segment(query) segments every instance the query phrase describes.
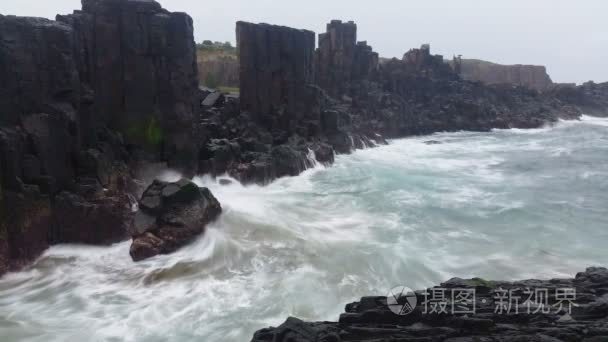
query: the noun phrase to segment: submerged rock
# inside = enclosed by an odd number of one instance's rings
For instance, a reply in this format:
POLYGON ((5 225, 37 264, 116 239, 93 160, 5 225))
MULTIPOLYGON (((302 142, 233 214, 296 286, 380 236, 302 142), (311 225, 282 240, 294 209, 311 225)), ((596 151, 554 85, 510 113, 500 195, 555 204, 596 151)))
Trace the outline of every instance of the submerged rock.
POLYGON ((143 194, 139 203, 140 211, 136 214, 133 235, 133 240, 130 250, 130 255, 134 261, 140 261, 161 254, 168 254, 173 252, 194 240, 199 235, 203 233, 206 225, 217 218, 222 210, 221 205, 207 188, 200 188, 186 178, 174 183, 170 183, 155 180, 143 194))

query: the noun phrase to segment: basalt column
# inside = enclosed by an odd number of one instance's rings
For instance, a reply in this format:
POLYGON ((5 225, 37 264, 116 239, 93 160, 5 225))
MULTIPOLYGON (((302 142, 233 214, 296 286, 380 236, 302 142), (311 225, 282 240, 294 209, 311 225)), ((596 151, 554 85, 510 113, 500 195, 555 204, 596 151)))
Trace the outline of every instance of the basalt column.
POLYGON ((317 51, 317 65, 316 69, 317 83, 331 95, 334 96, 342 95, 345 91, 352 78, 352 73, 354 62, 357 37, 357 25, 353 22, 344 23, 339 20, 333 20, 327 26, 327 32, 319 35, 319 47, 317 51))
POLYGON ((351 90, 353 82, 372 79, 378 68, 378 56, 366 42, 357 42, 357 26, 353 21, 343 22, 339 20, 333 20, 327 26, 327 32, 319 35, 319 47, 316 53, 316 82, 331 95, 335 97, 339 98, 343 95, 352 95, 351 90))
POLYGON ((74 30, 75 51, 81 81, 95 93, 91 125, 104 124, 122 133, 128 143, 141 146, 169 161, 173 166, 186 167, 195 161, 195 157, 191 134, 197 103, 198 78, 192 18, 184 13, 172 13, 164 9, 155 0, 82 0, 82 10, 66 16, 58 16, 57 20, 70 24, 74 30))
POLYGON ((315 37, 314 32, 273 25, 238 22, 236 32, 239 52, 240 98, 241 110, 251 112, 260 123, 272 130, 293 133, 301 122, 311 116, 311 112, 318 112, 311 109, 311 95, 314 103, 314 89, 311 85, 314 81, 314 51, 315 37))

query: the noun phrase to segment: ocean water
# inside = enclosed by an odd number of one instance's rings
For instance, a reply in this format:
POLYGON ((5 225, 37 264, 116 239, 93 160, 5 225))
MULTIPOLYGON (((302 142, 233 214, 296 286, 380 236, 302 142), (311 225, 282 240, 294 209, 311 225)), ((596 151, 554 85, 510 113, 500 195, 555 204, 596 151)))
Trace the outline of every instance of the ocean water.
MULTIPOLYGON (((511 280, 526 278, 570 277, 590 265, 608 265, 608 120, 584 116, 582 122, 568 121, 537 130, 497 130, 487 133, 457 132, 395 140, 390 145, 339 156, 332 168, 316 167, 297 177, 280 179, 266 187, 233 185, 221 186, 207 177, 196 178, 198 184, 210 187, 225 209, 223 214, 198 241, 169 256, 161 256, 136 264, 128 257, 129 242, 103 247, 67 245, 52 247, 29 269, 0 279, 0 341, 249 341, 255 330, 282 323, 289 315, 308 320, 336 320, 346 304, 364 295, 384 295, 396 284, 420 289, 456 276, 511 280), (441 144, 426 145, 427 140, 436 140, 441 144)), ((179 176, 171 173, 162 176, 168 179, 179 176)))

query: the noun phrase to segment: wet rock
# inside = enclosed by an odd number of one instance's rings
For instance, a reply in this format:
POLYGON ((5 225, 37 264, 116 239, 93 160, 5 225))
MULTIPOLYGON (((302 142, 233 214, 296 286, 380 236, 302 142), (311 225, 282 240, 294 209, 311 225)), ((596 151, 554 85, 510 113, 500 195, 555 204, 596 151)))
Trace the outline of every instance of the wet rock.
POLYGON ((287 145, 281 145, 273 148, 271 152, 271 157, 273 161, 273 168, 276 174, 276 177, 291 176, 295 176, 297 175, 311 166, 307 158, 307 154, 301 150, 299 150, 287 145))
POLYGON ((220 204, 207 188, 200 188, 189 180, 183 179, 174 183, 163 182, 155 180, 143 194, 140 203, 140 211, 136 214, 130 255, 134 261, 140 261, 156 255, 171 253, 191 242, 198 236, 203 233, 206 225, 217 218, 222 210, 220 204))
POLYGON ((5 234, 4 238, 7 243, 9 254, 9 265, 10 269, 16 270, 27 264, 38 257, 49 246, 48 239, 52 220, 51 205, 50 200, 48 196, 41 194, 37 186, 26 185, 23 192, 16 193, 11 191, 5 191, 3 194, 5 234))
POLYGON ((233 181, 229 179, 220 179, 219 182, 219 184, 225 186, 233 184, 233 181))
MULTIPOLYGON (((274 342, 291 341, 311 342, 326 341, 404 341, 474 342, 479 341, 489 342, 524 341, 603 341, 608 334, 608 308, 604 297, 597 294, 596 289, 605 287, 608 283, 606 268, 590 268, 580 273, 573 279, 529 280, 515 282, 487 281, 479 278, 467 279, 453 278, 440 285, 437 290, 448 289, 477 289, 475 299, 476 311, 466 313, 454 313, 449 302, 446 307, 447 312, 441 314, 424 312, 424 291, 418 293, 418 304, 411 314, 402 316, 394 314, 388 307, 386 297, 363 297, 360 301, 348 304, 338 323, 326 322, 309 323, 291 317, 279 327, 262 329, 254 334, 252 342, 270 341, 274 342), (549 293, 548 304, 553 309, 548 313, 537 313, 521 310, 517 314, 513 309, 510 313, 497 311, 497 291, 513 291, 513 296, 524 296, 523 288, 540 289, 547 289, 549 293), (574 288, 578 297, 573 301, 577 304, 571 315, 555 309, 558 300, 553 294, 564 288, 574 288)), ((430 288, 425 291, 430 294, 430 288)))
POLYGON ((334 163, 335 154, 333 148, 329 145, 325 143, 318 143, 313 145, 312 149, 314 153, 316 160, 325 165, 329 165, 334 163))
POLYGON ((34 151, 40 160, 42 170, 44 174, 52 176, 60 187, 66 187, 74 177, 74 172, 72 162, 72 156, 73 150, 77 145, 74 141, 76 137, 71 136, 69 132, 69 123, 68 119, 60 115, 40 114, 34 114, 23 117, 23 126, 33 146, 34 151))
POLYGON ((52 238, 52 243, 79 243, 99 245, 109 244, 123 241, 128 238, 133 223, 133 204, 128 195, 121 193, 110 195, 105 194, 88 199, 83 196, 67 192, 62 192, 56 196, 53 205, 53 214, 54 228, 52 238))

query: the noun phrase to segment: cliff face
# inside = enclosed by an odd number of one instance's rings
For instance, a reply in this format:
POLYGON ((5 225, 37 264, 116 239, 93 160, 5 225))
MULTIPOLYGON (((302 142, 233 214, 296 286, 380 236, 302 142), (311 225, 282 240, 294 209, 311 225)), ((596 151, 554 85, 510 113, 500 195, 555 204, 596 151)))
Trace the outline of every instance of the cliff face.
POLYGON ((326 90, 332 96, 339 97, 350 92, 349 85, 354 81, 372 78, 378 67, 378 63, 379 57, 366 42, 357 42, 357 25, 352 21, 343 23, 341 20, 334 20, 327 25, 327 31, 319 35, 319 46, 316 52, 316 61, 315 65, 316 77, 316 83, 322 88, 326 90))
POLYGON ((197 107, 196 96, 198 89, 198 78, 192 20, 186 13, 171 13, 163 9, 157 1, 113 0, 84 0, 82 11, 76 11, 71 15, 57 17, 58 21, 66 23, 73 27, 75 55, 77 59, 77 66, 81 79, 94 93, 94 101, 91 114, 95 119, 93 125, 102 123, 123 134, 127 142, 146 147, 149 151, 160 153, 174 165, 181 166, 191 162, 195 156, 191 143, 191 129, 197 107))
POLYGON ((240 55, 240 67, 239 71, 240 87, 240 105, 242 110, 250 112, 271 129, 282 129, 293 133, 297 121, 307 114, 309 103, 302 103, 303 94, 308 91, 307 86, 314 83, 314 47, 315 41, 314 32, 264 24, 254 24, 242 22, 237 22, 237 43, 240 55))
POLYGON ((71 27, 41 18, 26 18, 0 15, 0 78, 3 84, 0 90, 0 124, 16 124, 27 114, 36 112, 57 113, 65 112, 74 118, 79 106, 80 88, 78 75, 72 53, 71 27))
POLYGON ((198 79, 191 18, 185 14, 167 12, 156 1, 138 0, 83 0, 83 9, 68 16, 58 16, 58 21, 0 15, 0 110, 0 260, 0 273, 23 266, 37 257, 51 244, 63 242, 105 244, 123 240, 129 236, 133 216, 131 194, 137 191, 130 166, 140 161, 168 160, 174 166, 193 169, 196 162, 196 145, 191 138, 197 104, 198 79))
POLYGON ((563 84, 558 84, 553 87, 550 92, 552 95, 566 103, 572 104, 580 108, 582 112, 589 115, 602 116, 608 116, 608 82, 602 83, 597 83, 590 81, 578 86, 563 84))
POLYGON ((474 81, 480 81, 487 84, 510 84, 517 85, 540 91, 544 91, 551 87, 553 83, 544 66, 524 65, 503 65, 480 60, 470 59, 462 59, 460 65, 460 74, 464 79, 474 81))

